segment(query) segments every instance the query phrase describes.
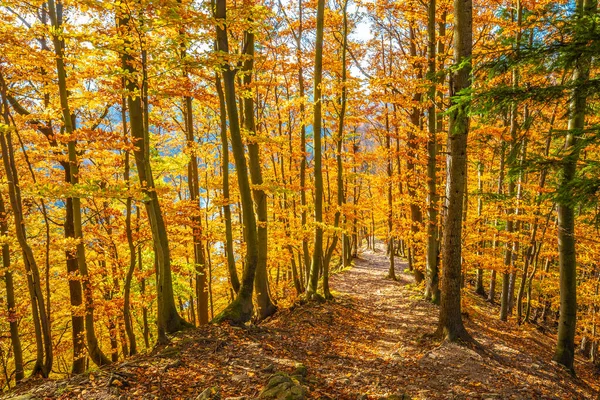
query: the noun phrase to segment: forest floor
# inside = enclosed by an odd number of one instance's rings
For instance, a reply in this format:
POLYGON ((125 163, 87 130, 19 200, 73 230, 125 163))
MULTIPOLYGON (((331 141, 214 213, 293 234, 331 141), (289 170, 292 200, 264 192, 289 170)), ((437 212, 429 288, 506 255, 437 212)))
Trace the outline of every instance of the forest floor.
MULTIPOLYGON (((385 251, 364 251, 353 267, 331 277, 335 300, 327 303, 296 304, 257 326, 242 328, 212 325, 177 334, 171 346, 156 349, 151 353, 135 356, 122 363, 63 381, 29 382, 20 389, 20 399, 58 398, 63 399, 195 399, 208 388, 219 388, 220 398, 256 399, 274 371, 291 373, 301 362, 306 368, 307 399, 372 399, 391 398, 432 399, 597 399, 599 388, 597 373, 590 363, 578 357, 576 361, 577 378, 573 377, 551 361, 555 338, 530 326, 523 327, 497 320, 497 309, 476 296, 468 295, 465 300, 467 329, 486 352, 437 341, 427 336, 436 329, 437 307, 421 299, 421 289, 414 285, 412 276, 405 272, 398 273, 398 281, 385 279, 388 265, 385 251)), ((403 270, 407 265, 398 262, 397 271, 403 270)))

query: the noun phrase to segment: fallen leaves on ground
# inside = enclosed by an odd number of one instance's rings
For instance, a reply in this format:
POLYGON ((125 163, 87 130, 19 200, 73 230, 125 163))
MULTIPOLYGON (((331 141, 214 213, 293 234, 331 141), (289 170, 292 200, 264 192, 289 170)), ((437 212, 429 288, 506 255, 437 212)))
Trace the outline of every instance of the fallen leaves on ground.
POLYGON ((352 269, 333 276, 331 282, 335 298, 333 302, 296 304, 259 325, 246 328, 211 325, 177 334, 170 346, 155 349, 152 353, 135 356, 122 363, 65 381, 49 381, 26 385, 21 389, 38 398, 75 399, 194 399, 207 388, 218 387, 222 398, 235 397, 256 398, 270 377, 277 371, 290 373, 300 363, 307 367, 308 397, 316 399, 357 399, 361 394, 373 399, 403 392, 414 399, 579 399, 590 398, 599 390, 592 365, 579 358, 575 364, 579 377, 575 378, 551 361, 554 338, 529 326, 521 327, 497 320, 497 309, 475 296, 468 296, 466 326, 485 352, 448 343, 440 343, 426 335, 436 330, 437 307, 421 299, 409 273, 400 273, 398 281, 386 280, 387 260, 383 251, 366 251, 352 269))

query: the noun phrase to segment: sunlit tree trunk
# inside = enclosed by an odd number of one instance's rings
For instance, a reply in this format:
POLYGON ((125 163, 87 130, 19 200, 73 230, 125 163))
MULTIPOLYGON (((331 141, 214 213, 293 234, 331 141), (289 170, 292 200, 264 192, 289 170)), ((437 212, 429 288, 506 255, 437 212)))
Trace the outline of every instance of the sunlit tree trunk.
MULTIPOLYGON (((478 183, 477 215, 481 225, 483 222, 481 221, 483 214, 483 181, 484 163, 479 160, 477 169, 478 183)), ((484 285, 484 276, 483 269, 481 266, 481 261, 478 261, 478 267, 476 273, 476 282, 475 293, 481 296, 486 296, 484 285)), ((478 248, 477 253, 481 260, 483 253, 485 245, 485 240, 481 240, 478 244, 478 248)), ((480 235, 482 235, 481 228, 478 229, 480 235)))
MULTIPOLYGON (((333 297, 329 288, 329 280, 330 260, 339 240, 339 235, 336 230, 340 227, 342 208, 345 202, 344 192, 343 169, 343 161, 342 157, 344 137, 345 121, 347 102, 347 90, 346 86, 347 74, 346 58, 347 54, 347 35, 348 31, 347 10, 348 0, 343 1, 342 17, 343 21, 341 52, 341 94, 339 100, 339 107, 338 127, 337 134, 335 138, 336 150, 336 189, 337 193, 336 202, 337 208, 334 217, 334 234, 331 242, 327 250, 323 264, 323 292, 326 299, 332 299, 333 297)), ((342 241, 341 263, 344 264, 344 246, 342 241)))
MULTIPOLYGON (((128 197, 126 200, 125 232, 127 239, 129 254, 129 264, 124 284, 123 315, 125 329, 129 343, 129 355, 133 355, 137 353, 137 347, 130 308, 131 300, 131 285, 136 264, 136 248, 133 237, 132 222, 132 198, 128 197)), ((122 126, 124 139, 128 139, 126 100, 124 97, 121 103, 121 112, 122 126)), ((130 187, 130 152, 127 150, 124 157, 124 180, 128 188, 130 187)), ((123 80, 123 87, 125 87, 125 83, 123 80)))
MULTIPOLYGON (((502 142, 500 146, 500 151, 499 170, 498 177, 497 194, 501 196, 504 192, 504 174, 506 146, 505 142, 502 142)), ((496 300, 497 271, 494 268, 491 272, 490 277, 489 290, 488 294, 487 301, 494 304, 496 300)), ((493 241, 493 250, 498 246, 499 240, 497 234, 493 241)), ((498 225, 498 220, 496 219, 494 223, 497 228, 498 225)))
MULTIPOLYGON (((81 284, 78 274, 78 268, 76 255, 70 249, 65 252, 67 272, 71 277, 68 281, 70 305, 72 310, 71 315, 72 336, 73 348, 73 355, 72 374, 78 374, 84 372, 86 362, 84 336, 84 317, 78 312, 83 302, 83 298, 81 284)), ((74 238, 72 199, 68 197, 65 204, 64 237, 69 240, 74 238)), ((58 145, 52 127, 41 122, 35 119, 30 119, 29 123, 34 126, 42 134, 47 138, 50 145, 55 149, 58 145)), ((3 99, 4 103, 8 100, 11 104, 14 110, 20 115, 27 117, 31 114, 20 104, 13 98, 4 93, 8 90, 1 74, 0 73, 0 83, 3 95, 7 99, 3 99)), ((70 185, 70 165, 68 161, 60 161, 59 163, 64 171, 64 181, 70 185)), ((8 121, 7 111, 5 111, 5 121, 8 121)), ((4 110, 9 110, 6 106, 4 110)))
MULTIPOLYGON (((13 275, 10 254, 10 249, 7 242, 3 242, 1 249, 3 276, 6 288, 6 303, 8 319, 10 330, 10 336, 14 362, 15 376, 15 381, 17 385, 23 380, 24 374, 23 353, 19 333, 19 323, 16 308, 16 300, 13 279, 13 275)), ((2 194, 0 192, 0 236, 7 237, 9 233, 7 219, 7 214, 2 194)))
MULTIPOLYGON (((188 177, 187 181, 189 194, 193 209, 192 210, 191 222, 193 245, 194 264, 195 274, 195 287, 197 303, 198 323, 202 325, 209 323, 208 303, 209 303, 207 287, 206 256, 203 240, 201 210, 199 196, 200 192, 199 185, 198 160, 196 153, 196 149, 194 131, 193 100, 191 96, 187 95, 183 97, 183 114, 185 135, 190 159, 188 163, 188 177)), ((186 81, 189 81, 187 53, 187 48, 185 36, 185 27, 181 26, 179 31, 180 39, 180 57, 183 70, 183 76, 186 81)), ((177 0, 183 15, 185 12, 181 5, 181 0, 177 0)))
MULTIPOLYGON (((531 284, 534 276, 537 271, 537 260, 542 242, 537 240, 537 234, 539 226, 540 210, 543 198, 543 188, 545 187, 548 168, 544 167, 540 172, 538 184, 538 189, 535 200, 534 216, 534 220, 531 227, 531 232, 528 246, 525 255, 524 266, 518 293, 517 298, 517 320, 520 325, 522 320, 523 310, 522 302, 525 290, 527 284, 527 303, 525 321, 527 322, 529 318, 529 309, 531 297, 531 284), (529 274, 529 266, 533 265, 533 271, 529 274)), ((550 120, 544 153, 544 157, 548 157, 552 140, 552 135, 558 107, 559 103, 557 102, 550 120)), ((544 234, 548 223, 548 218, 544 228, 544 234)))
MULTIPOLYGON (((515 193, 515 180, 510 174, 515 168, 518 159, 519 145, 517 135, 519 130, 518 119, 518 103, 514 100, 511 105, 510 114, 510 149, 507 161, 509 172, 507 191, 508 202, 512 204, 515 193)), ((513 252, 514 242, 509 239, 506 244, 504 260, 504 270, 502 276, 502 288, 500 318, 502 321, 506 321, 508 316, 511 300, 511 278, 513 275, 513 269, 514 263, 513 258, 517 255, 513 252)), ((521 1, 517 0, 516 15, 517 31, 515 41, 515 50, 518 54, 520 45, 521 35, 522 8, 521 1)), ((506 231, 509 238, 515 229, 514 214, 517 210, 511 205, 506 211, 507 218, 506 225, 506 231)), ((519 87, 519 72, 518 68, 514 68, 512 72, 512 84, 515 89, 519 87)))
MULTIPOLYGON (((418 139, 416 133, 420 128, 422 111, 418 104, 421 102, 423 96, 419 91, 415 91, 412 97, 412 108, 410 112, 410 120, 411 124, 407 140, 407 165, 408 177, 406 185, 410 203, 411 235, 409 242, 409 266, 412 270, 417 283, 423 282, 425 275, 420 269, 415 267, 415 261, 417 258, 416 234, 418 233, 423 220, 423 213, 417 201, 417 193, 416 188, 417 176, 416 163, 418 147, 418 139)), ((415 21, 410 21, 409 33, 410 45, 409 47, 410 55, 413 60, 418 58, 415 28, 415 21)), ((417 79, 421 80, 423 75, 421 66, 417 64, 414 66, 417 70, 417 79)))
MULTIPOLYGON (((73 220, 73 227, 74 237, 77 241, 76 248, 76 256, 85 302, 85 331, 88 351, 93 362, 99 366, 109 364, 110 360, 105 356, 101 349, 95 332, 94 321, 94 306, 92 289, 86 261, 81 210, 81 201, 79 197, 74 196, 71 200, 73 220)), ((72 185, 77 185, 79 180, 79 161, 77 156, 76 141, 73 137, 75 130, 69 105, 64 58, 64 41, 59 34, 62 29, 62 10, 55 7, 54 0, 49 0, 48 5, 50 20, 55 31, 53 38, 54 49, 56 56, 56 63, 60 103, 62 109, 64 130, 72 137, 67 144, 69 165, 69 180, 72 185)))
POLYGON ((439 303, 439 273, 438 269, 439 261, 438 216, 438 200, 436 183, 437 163, 437 128, 436 130, 437 119, 435 101, 436 103, 436 83, 437 83, 436 72, 436 0, 430 0, 428 8, 428 78, 430 85, 428 96, 430 102, 428 110, 428 139, 427 148, 428 152, 427 169, 428 191, 428 208, 426 272, 427 278, 425 298, 432 301, 435 305, 439 303))
POLYGON ((315 198, 314 211, 315 230, 314 232, 314 246, 309 281, 307 288, 307 296, 312 297, 317 296, 317 288, 323 253, 323 187, 322 164, 322 146, 321 142, 322 130, 322 88, 321 88, 323 64, 323 39, 325 0, 317 0, 317 17, 315 51, 315 57, 313 91, 313 99, 314 103, 313 114, 314 160, 315 198))
MULTIPOLYGON (((15 234, 22 252, 27 278, 27 284, 29 289, 36 342, 36 360, 32 372, 33 376, 38 374, 47 378, 51 370, 53 357, 52 348, 52 340, 49 317, 46 313, 45 303, 42 291, 41 279, 36 259, 27 238, 25 218, 22 206, 21 189, 15 161, 10 126, 6 125, 0 125, 0 146, 8 187, 10 203, 13 211, 15 226, 15 234)), ((3 103, 6 108, 6 102, 3 98, 3 103)))
MULTIPOLYGON (((258 262, 258 242, 256 218, 253 208, 253 202, 247 163, 246 162, 244 145, 242 139, 238 111, 236 103, 235 71, 227 60, 222 65, 222 74, 224 86, 224 92, 230 131, 232 149, 236 166, 236 170, 241 201, 242 217, 247 248, 240 289, 234 301, 220 314, 215 318, 216 322, 228 321, 238 324, 248 322, 252 316, 253 310, 252 298, 254 281, 258 262)), ((215 16, 219 23, 216 28, 218 51, 225 54, 229 53, 227 25, 227 9, 226 0, 215 0, 215 16)))
POLYGON ((304 119, 305 117, 305 106, 304 102, 305 90, 302 54, 303 18, 303 0, 298 0, 298 33, 296 37, 296 59, 298 66, 298 87, 299 95, 301 100, 300 105, 300 115, 301 141, 300 145, 301 157, 300 163, 301 209, 301 223, 303 230, 302 243, 302 250, 306 282, 304 286, 308 286, 308 280, 310 276, 310 272, 311 260, 309 248, 309 239, 303 229, 307 225, 308 218, 307 213, 307 201, 306 194, 307 190, 306 185, 306 168, 307 162, 306 157, 306 128, 304 119))
POLYGON ((277 309, 271 299, 267 274, 268 240, 268 220, 267 197, 262 187, 263 183, 259 147, 254 114, 254 105, 253 92, 251 87, 254 64, 254 54, 255 50, 254 33, 248 29, 244 34, 244 53, 247 57, 244 63, 243 84, 248 92, 243 96, 244 110, 244 125, 245 131, 248 136, 248 156, 253 195, 256 211, 257 222, 258 260, 254 284, 254 288, 257 301, 257 313, 259 319, 263 319, 275 313, 277 309))
POLYGON ((224 201, 223 208, 223 217, 225 225, 225 250, 229 275, 230 283, 235 293, 239 292, 240 285, 235 262, 233 246, 233 234, 230 201, 229 176, 229 146, 227 134, 227 110, 221 80, 218 74, 215 74, 215 83, 219 101, 220 119, 220 134, 222 150, 221 155, 222 183, 222 192, 224 201))
MULTIPOLYGON (((159 343, 164 344, 168 342, 166 334, 176 332, 190 326, 179 314, 176 307, 173 290, 170 250, 166 227, 155 186, 149 155, 149 127, 147 121, 147 106, 142 107, 142 97, 146 98, 143 86, 140 94, 140 86, 135 78, 139 75, 135 65, 135 60, 129 52, 122 52, 121 57, 122 68, 127 72, 126 82, 127 94, 127 106, 129 113, 130 128, 135 147, 134 156, 139 178, 144 194, 147 198, 145 205, 152 234, 153 243, 157 258, 157 273, 158 339, 159 343)), ((130 25, 134 23, 127 14, 117 15, 119 30, 126 46, 133 47, 131 39, 136 28, 130 25)), ((146 79, 144 75, 144 87, 146 79)))

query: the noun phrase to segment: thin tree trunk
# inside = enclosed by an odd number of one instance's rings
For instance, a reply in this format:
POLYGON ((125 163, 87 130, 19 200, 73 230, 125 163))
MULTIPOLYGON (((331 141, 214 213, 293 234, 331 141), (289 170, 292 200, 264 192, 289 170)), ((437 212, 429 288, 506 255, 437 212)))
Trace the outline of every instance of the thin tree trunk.
MULTIPOLYGON (((190 157, 188 164, 188 189, 193 208, 190 217, 192 232, 194 259, 198 321, 200 325, 209 323, 206 263, 206 255, 203 240, 201 210, 199 199, 199 192, 198 159, 197 160, 194 132, 194 120, 191 96, 183 96, 183 115, 186 144, 190 157)), ((186 81, 189 81, 188 70, 186 63, 187 50, 185 39, 185 29, 182 25, 179 32, 181 40, 180 46, 181 50, 180 56, 183 67, 183 76, 186 81)), ((181 8, 181 12, 185 13, 181 0, 178 0, 178 4, 181 8)))
POLYGON ((314 106, 313 110, 314 162, 315 195, 314 214, 315 227, 314 234, 314 244, 307 296, 312 297, 317 296, 317 287, 319 276, 319 272, 322 266, 323 248, 323 187, 322 164, 322 146, 321 142, 322 130, 322 90, 321 86, 323 65, 323 36, 324 24, 325 0, 317 0, 316 32, 313 95, 314 106))
POLYGON ((215 80, 216 88, 219 100, 220 116, 220 133, 222 150, 221 153, 222 182, 223 200, 224 198, 223 210, 223 216, 225 224, 225 250, 229 275, 230 283, 235 293, 239 292, 240 285, 235 262, 233 246, 233 234, 230 201, 229 180, 229 147, 227 133, 227 110, 221 80, 218 74, 215 74, 215 80))
MULTIPOLYGON (((537 259, 534 264, 534 259, 539 253, 541 243, 537 245, 537 235, 540 213, 540 208, 543 198, 543 194, 542 190, 545 186, 548 169, 544 167, 540 172, 537 195, 535 200, 534 221, 531 228, 531 232, 528 249, 526 251, 523 273, 521 278, 521 282, 517 298, 517 319, 519 324, 521 322, 522 312, 522 300, 526 281, 528 281, 527 298, 527 309, 525 321, 527 322, 529 318, 529 308, 531 297, 531 286, 533 278, 537 269, 537 259), (529 278, 528 274, 528 268, 532 264, 535 266, 529 278)), ((550 128, 548 131, 544 156, 548 158, 552 139, 552 134, 557 111, 559 103, 557 102, 550 120, 550 128)), ((549 220, 550 215, 548 215, 544 232, 544 234, 549 220)))
MULTIPOLYGON (((514 241, 509 240, 506 244, 504 263, 505 268, 503 274, 501 302, 500 319, 505 322, 511 309, 510 304, 512 301, 511 285, 514 288, 514 284, 510 285, 513 280, 515 251, 513 252, 515 246, 514 241)), ((519 130, 518 119, 518 103, 514 100, 511 105, 510 116, 510 134, 511 138, 510 149, 508 158, 509 180, 507 193, 508 201, 512 204, 515 193, 515 183, 510 174, 515 168, 517 162, 519 150, 519 145, 517 135, 519 130)), ((521 1, 517 0, 516 15, 517 31, 515 41, 515 53, 519 53, 521 37, 522 7, 521 1)), ((511 205, 506 211, 507 218, 506 225, 506 231, 510 237, 518 224, 514 223, 512 213, 516 214, 518 210, 511 205)), ((519 87, 519 71, 516 66, 512 72, 512 84, 515 89, 519 87)))
POLYGON ((29 294, 30 294, 36 344, 36 361, 32 371, 32 375, 39 374, 43 377, 47 377, 51 371, 53 359, 52 346, 52 340, 49 317, 47 314, 42 290, 40 272, 31 247, 28 242, 26 230, 26 225, 22 206, 21 189, 14 156, 10 123, 8 116, 8 106, 5 84, 2 80, 2 96, 3 114, 5 125, 0 127, 0 145, 8 186, 9 198, 15 222, 15 233, 22 252, 26 271, 29 294))
MULTIPOLYGON (((409 263, 414 275, 416 284, 422 282, 425 277, 423 271, 416 267, 414 261, 417 257, 417 249, 415 237, 419 231, 423 220, 423 214, 417 202, 417 198, 416 183, 418 180, 417 176, 416 163, 418 147, 418 142, 415 132, 420 129, 422 112, 418 105, 421 101, 423 96, 419 91, 415 91, 412 97, 412 102, 413 106, 410 112, 410 119, 412 127, 409 128, 409 134, 407 140, 407 167, 408 175, 406 185, 410 203, 409 205, 411 218, 411 234, 409 242, 409 252, 411 256, 409 263)), ((416 43, 415 22, 411 20, 409 28, 409 34, 410 44, 409 49, 411 58, 414 60, 418 58, 416 43)), ((417 79, 421 81, 423 73, 421 66, 417 64, 415 67, 417 70, 417 79)))
POLYGON ((256 207, 258 250, 258 260, 254 284, 254 288, 257 301, 257 315, 260 320, 264 319, 276 312, 277 308, 273 303, 270 295, 267 272, 268 242, 268 218, 267 197, 262 187, 263 183, 259 148, 254 115, 254 102, 251 87, 255 53, 254 33, 248 29, 244 34, 244 53, 247 58, 244 63, 243 82, 246 91, 251 92, 243 96, 244 112, 244 128, 249 136, 247 145, 250 175, 253 187, 252 192, 256 207))
MULTIPOLYGON (((18 322, 18 317, 16 311, 16 300, 13 281, 13 275, 10 257, 10 250, 7 242, 3 242, 1 250, 3 271, 3 276, 6 287, 6 303, 8 318, 10 329, 10 336, 13 353, 15 373, 15 381, 17 385, 24 379, 24 374, 23 353, 19 335, 18 322)), ((7 219, 7 213, 2 195, 0 192, 0 236, 7 237, 9 233, 7 219)))
POLYGON ((439 273, 438 269, 439 261, 438 214, 438 199, 436 183, 437 163, 436 159, 437 155, 437 142, 436 138, 437 132, 436 126, 437 120, 435 101, 436 101, 436 30, 436 0, 429 0, 428 11, 428 79, 431 85, 429 89, 429 97, 430 105, 428 111, 428 139, 427 148, 428 152, 427 169, 428 193, 428 214, 427 237, 427 249, 426 270, 427 280, 425 298, 431 301, 435 304, 438 304, 440 299, 439 282, 439 273))
MULTIPOLYGON (((141 92, 136 80, 131 78, 137 76, 134 57, 128 52, 122 52, 121 57, 122 67, 128 73, 126 78, 127 100, 131 133, 135 144, 134 155, 140 182, 144 183, 141 189, 148 200, 144 202, 152 233, 154 250, 157 254, 157 270, 158 342, 162 344, 168 343, 167 333, 173 333, 190 326, 179 314, 176 307, 173 290, 169 242, 166 227, 155 186, 150 160, 149 143, 148 110, 147 100, 142 106, 142 97, 146 99, 147 80, 145 70, 145 57, 143 57, 143 71, 142 96, 135 94, 141 92)), ((131 36, 135 28, 129 25, 134 23, 127 14, 117 14, 119 29, 126 46, 132 47, 131 36)))
MULTIPOLYGON (((483 180, 482 176, 484 171, 484 165, 482 161, 479 161, 478 166, 478 199, 477 214, 480 221, 479 223, 482 224, 483 206, 482 191, 483 193, 483 180)), ((477 269, 475 293, 483 297, 486 296, 483 279, 483 270, 481 267, 481 261, 479 261, 479 268, 477 269)), ((478 243, 478 255, 480 258, 483 257, 483 250, 485 245, 485 241, 483 240, 478 243)), ((480 236, 482 233, 480 230, 480 236)))
MULTIPOLYGON (((325 257, 323 264, 323 292, 326 299, 332 299, 333 297, 329 288, 329 280, 330 260, 339 240, 339 236, 337 233, 340 223, 342 209, 345 202, 343 174, 343 163, 342 156, 344 136, 346 110, 347 106, 347 90, 346 86, 347 74, 346 58, 347 54, 347 35, 348 31, 347 10, 348 0, 344 0, 342 12, 343 24, 341 51, 341 95, 339 99, 339 103, 340 107, 339 114, 337 135, 335 139, 336 147, 336 163, 337 207, 334 218, 334 235, 325 257)), ((343 240, 341 253, 342 265, 344 263, 343 240)))
MULTIPOLYGON (((128 197, 126 201, 126 207, 125 230, 129 252, 129 265, 124 284, 124 293, 123 314, 125 329, 129 343, 129 355, 133 355, 137 353, 137 347, 130 309, 130 297, 131 285, 136 264, 136 250, 134 242, 131 220, 132 212, 132 198, 128 197)), ((130 185, 130 152, 126 150, 124 160, 124 179, 128 188, 130 185)), ((121 109, 121 117, 122 121, 124 138, 128 138, 126 111, 126 101, 123 97, 121 109)), ((123 87, 126 85, 123 80, 123 87)))
MULTIPOLYGON (((256 218, 254 212, 252 194, 245 155, 244 145, 242 139, 238 112, 236 104, 235 79, 235 71, 227 61, 222 66, 225 100, 227 109, 233 153, 236 165, 240 197, 241 197, 244 232, 247 248, 241 285, 235 300, 220 314, 215 318, 216 322, 228 321, 239 324, 249 321, 252 316, 253 308, 252 300, 253 286, 258 262, 258 242, 256 218)), ((228 55, 229 51, 227 27, 227 6, 225 0, 215 0, 215 18, 223 24, 217 26, 217 42, 219 51, 228 55)))
MULTIPOLYGON (((92 289, 88 272, 82 226, 81 203, 80 198, 74 196, 71 200, 72 208, 74 237, 77 241, 76 250, 77 265, 79 270, 85 303, 85 329, 88 351, 93 362, 99 366, 109 364, 110 360, 104 355, 99 345, 94 326, 94 307, 92 289)), ((66 71, 63 57, 64 47, 64 40, 60 37, 53 34, 53 40, 56 57, 56 63, 60 102, 62 110, 64 128, 66 133, 72 137, 75 131, 69 104, 66 77, 66 71)), ((72 139, 68 142, 69 178, 71 185, 77 185, 79 180, 79 163, 76 148, 76 140, 72 139)), ((60 32, 62 28, 62 12, 58 13, 53 0, 49 0, 48 9, 51 22, 56 32, 60 32)))

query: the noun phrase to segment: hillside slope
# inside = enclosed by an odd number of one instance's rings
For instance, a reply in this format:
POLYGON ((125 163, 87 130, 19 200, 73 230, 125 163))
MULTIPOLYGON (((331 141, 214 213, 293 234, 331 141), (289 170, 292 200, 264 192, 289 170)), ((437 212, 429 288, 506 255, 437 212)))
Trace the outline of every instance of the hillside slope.
POLYGON ((307 399, 369 399, 390 398, 437 399, 573 399, 595 398, 599 389, 592 366, 581 359, 577 360, 578 377, 574 378, 551 361, 554 338, 531 327, 517 327, 498 321, 497 310, 478 298, 467 296, 467 328, 486 351, 482 352, 452 344, 440 344, 424 335, 434 331, 437 318, 436 307, 420 299, 420 292, 415 290, 410 275, 401 272, 399 282, 384 279, 387 263, 384 252, 364 252, 353 268, 332 277, 335 301, 322 304, 298 304, 260 325, 244 329, 227 326, 208 326, 178 334, 170 347, 156 349, 150 354, 136 356, 123 363, 66 381, 31 382, 19 389, 20 399, 47 398, 70 399, 124 399, 128 398, 163 399, 257 398, 274 372, 299 373, 293 381, 304 386, 307 399))

